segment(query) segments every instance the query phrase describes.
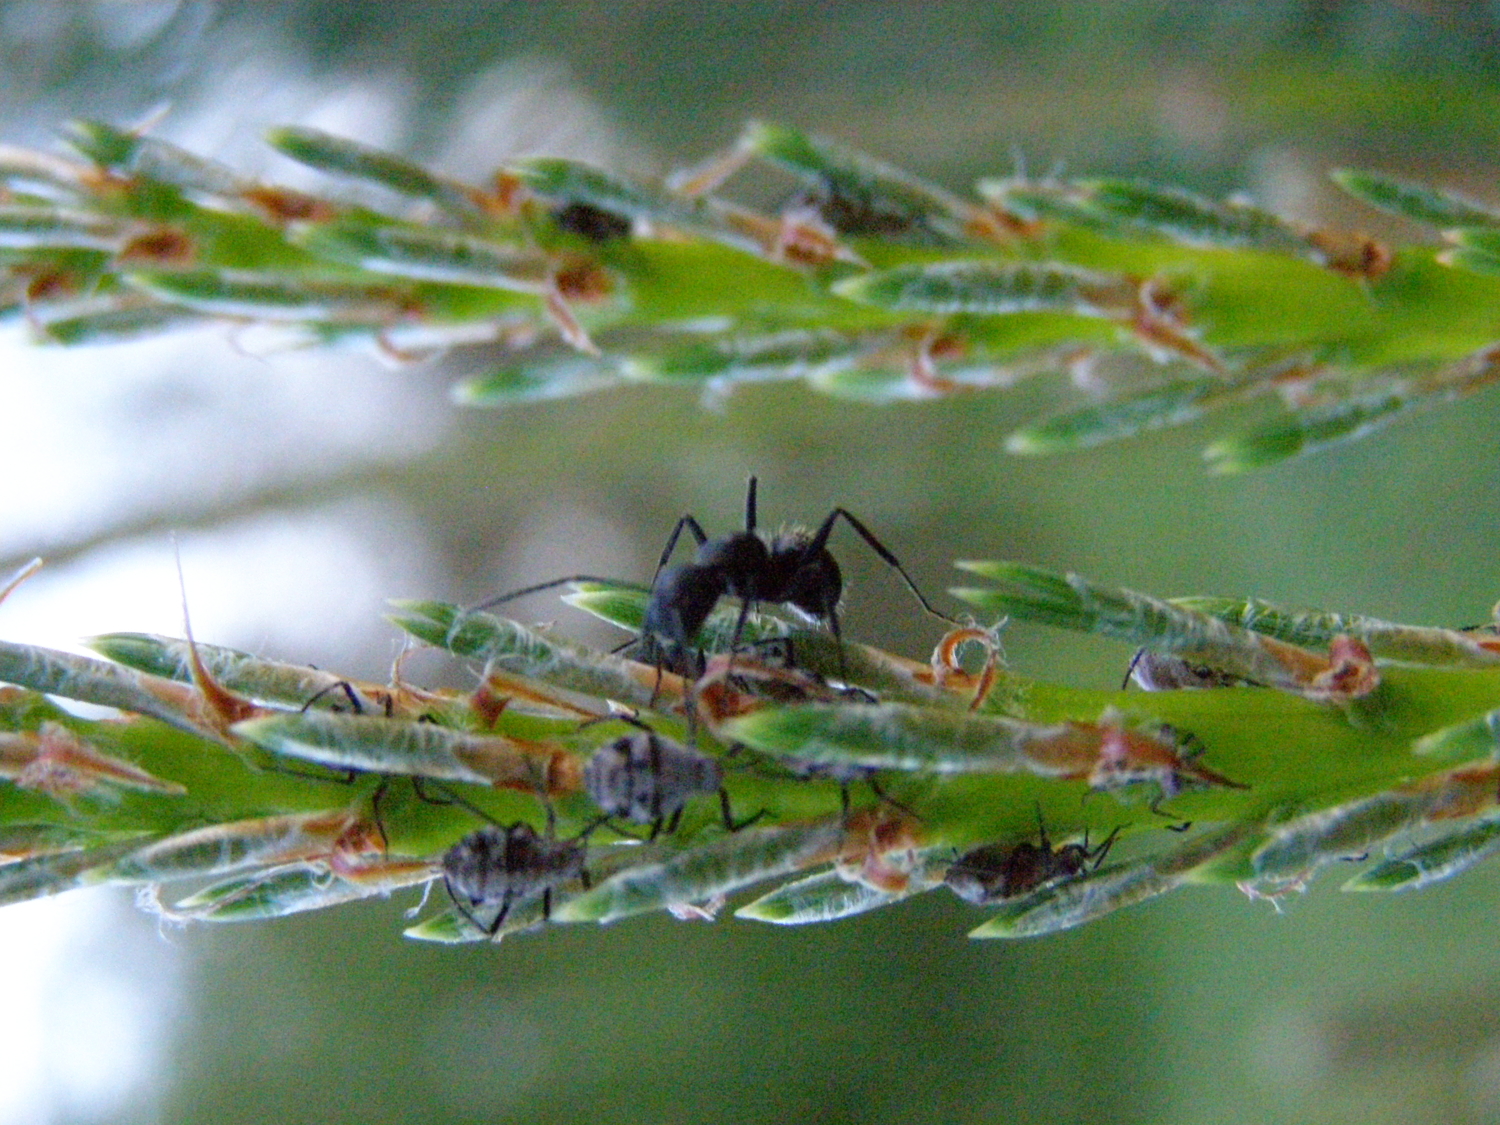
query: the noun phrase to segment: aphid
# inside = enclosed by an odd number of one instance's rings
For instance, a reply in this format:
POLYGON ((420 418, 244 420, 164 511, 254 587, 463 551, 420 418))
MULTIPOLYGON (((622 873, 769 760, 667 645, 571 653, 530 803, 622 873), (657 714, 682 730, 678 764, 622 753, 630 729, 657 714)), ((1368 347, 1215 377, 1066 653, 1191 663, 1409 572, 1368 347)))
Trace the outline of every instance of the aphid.
MULTIPOLYGON (((854 687, 834 688, 815 673, 791 667, 782 668, 750 659, 733 666, 731 656, 715 656, 694 687, 695 710, 702 706, 712 729, 726 720, 760 707, 764 701, 791 704, 813 701, 844 701, 877 702, 866 690, 854 687)), ((850 786, 866 780, 878 799, 910 814, 910 810, 885 794, 876 779, 877 768, 855 763, 806 760, 787 755, 780 763, 800 779, 830 780, 839 785, 843 820, 850 817, 850 786)))
POLYGON ((619 716, 640 729, 599 748, 584 768, 584 787, 607 819, 616 817, 651 826, 649 839, 654 840, 664 828, 668 833, 675 832, 687 800, 699 794, 718 793, 725 828, 732 833, 759 819, 761 812, 739 823, 733 819, 728 795, 723 785, 722 767, 716 759, 660 735, 637 720, 619 716))
POLYGON ((1132 680, 1145 691, 1162 691, 1186 689, 1208 689, 1238 686, 1251 682, 1243 678, 1205 664, 1191 662, 1173 654, 1154 651, 1143 647, 1136 652, 1127 669, 1121 690, 1127 689, 1132 680))
POLYGON ((994 844, 981 846, 964 854, 949 867, 943 880, 958 896, 975 905, 985 905, 1026 894, 1047 884, 1076 876, 1085 871, 1091 862, 1096 869, 1111 847, 1119 831, 1118 827, 1095 849, 1088 848, 1087 833, 1082 844, 1072 843, 1053 849, 1038 809, 1040 844, 1022 842, 1014 845, 994 844))
POLYGON ((466 836, 446 852, 442 861, 444 885, 457 910, 474 926, 493 938, 514 905, 540 895, 543 901, 542 917, 550 918, 552 889, 574 877, 589 884, 585 868, 586 846, 581 839, 559 840, 538 834, 527 822, 519 821, 507 826, 488 825, 466 836), (488 925, 476 915, 492 907, 498 908, 488 925))
POLYGON ((750 610, 759 602, 787 605, 813 620, 826 623, 843 653, 837 610, 843 587, 841 570, 826 545, 836 522, 841 516, 888 565, 895 569, 926 611, 956 625, 928 602, 894 555, 858 519, 842 507, 835 507, 812 534, 800 529, 765 538, 757 533, 757 480, 752 475, 747 488, 745 530, 711 541, 691 513, 679 519, 661 556, 641 627, 643 642, 665 641, 669 657, 681 662, 692 645, 693 639, 722 596, 740 597, 742 603, 729 650, 736 649, 750 610), (693 562, 670 567, 666 565, 684 528, 699 545, 693 562))
POLYGON ((552 215, 559 228, 578 235, 591 242, 602 243, 627 237, 631 233, 632 225, 630 219, 586 202, 574 200, 560 207, 552 215))

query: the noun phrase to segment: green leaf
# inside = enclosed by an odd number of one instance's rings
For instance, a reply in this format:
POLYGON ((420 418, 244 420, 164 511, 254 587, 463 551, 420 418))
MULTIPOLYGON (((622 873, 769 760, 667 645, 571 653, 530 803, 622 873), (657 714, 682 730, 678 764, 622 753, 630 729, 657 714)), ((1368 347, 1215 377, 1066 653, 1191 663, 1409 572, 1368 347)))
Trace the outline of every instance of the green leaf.
POLYGON ((1202 452, 1211 472, 1223 474, 1263 467, 1317 450, 1338 442, 1356 439, 1386 424, 1418 404, 1418 399, 1408 394, 1393 392, 1336 403, 1321 409, 1302 411, 1289 422, 1271 426, 1214 442, 1202 452))
POLYGON ((429 200, 462 217, 471 218, 479 215, 479 208, 463 188, 433 175, 417 164, 403 157, 314 129, 303 127, 282 127, 270 131, 266 137, 272 147, 295 160, 321 171, 369 182, 406 196, 429 200))
POLYGON ((1074 410, 1015 430, 1006 440, 1006 451, 1023 454, 1046 454, 1083 449, 1127 437, 1196 420, 1231 389, 1220 379, 1174 380, 1176 381, 1134 396, 1074 410))
POLYGON ((310 253, 345 265, 413 280, 486 287, 536 294, 549 290, 553 265, 535 249, 507 245, 452 231, 374 223, 358 218, 346 218, 337 222, 305 225, 295 234, 295 241, 310 253))
POLYGON ((769 828, 749 828, 659 861, 648 861, 625 869, 555 908, 552 916, 556 921, 604 923, 646 912, 707 902, 754 884, 828 862, 843 841, 844 829, 838 818, 808 824, 769 828))
POLYGON ((1059 312, 1086 317, 1112 317, 1118 315, 1121 301, 1129 301, 1134 288, 1126 278, 1059 263, 1003 262, 976 260, 906 266, 847 278, 831 287, 841 296, 893 310, 941 313, 1012 314, 1026 312, 1059 312))
POLYGON ((1418 889, 1449 879, 1500 852, 1500 820, 1486 819, 1476 823, 1465 824, 1403 851, 1351 878, 1341 888, 1346 891, 1374 891, 1397 892, 1418 889))
POLYGON ((1416 221, 1440 227, 1500 225, 1500 213, 1456 195, 1383 174, 1365 170, 1339 169, 1331 173, 1331 178, 1341 187, 1363 201, 1382 210, 1416 221))

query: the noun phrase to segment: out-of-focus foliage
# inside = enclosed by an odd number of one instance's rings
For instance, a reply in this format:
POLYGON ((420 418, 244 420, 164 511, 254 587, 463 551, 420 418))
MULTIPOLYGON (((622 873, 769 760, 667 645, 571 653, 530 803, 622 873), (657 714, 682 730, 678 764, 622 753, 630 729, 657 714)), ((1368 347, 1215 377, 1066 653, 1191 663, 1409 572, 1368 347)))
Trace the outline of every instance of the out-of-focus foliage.
POLYGON ((514 161, 483 186, 448 180, 402 157, 306 128, 277 129, 270 141, 284 153, 323 172, 382 190, 391 203, 382 211, 256 182, 157 139, 94 122, 75 122, 66 133, 80 160, 15 149, 0 153, 9 198, 0 208, 0 244, 11 311, 27 317, 42 341, 76 344, 158 332, 207 318, 276 326, 309 344, 359 343, 397 360, 499 342, 518 357, 455 388, 459 402, 499 406, 641 382, 669 382, 718 396, 740 382, 797 378, 828 394, 865 402, 939 398, 998 389, 1047 371, 1067 371, 1096 388, 1097 403, 1027 425, 1010 436, 1009 449, 1028 454, 1082 448, 1196 419, 1213 410, 1263 397, 1279 403, 1281 417, 1211 443, 1204 454, 1217 472, 1256 467, 1364 434, 1414 409, 1464 396, 1495 381, 1500 262, 1492 212, 1443 193, 1368 173, 1342 172, 1338 181, 1357 196, 1409 218, 1452 225, 1453 248, 1441 253, 1293 223, 1257 207, 1130 180, 985 179, 968 200, 835 143, 784 127, 752 122, 732 150, 655 186, 562 158, 514 161), (751 210, 717 193, 739 167, 754 160, 775 167, 795 181, 794 194, 776 214, 751 210))

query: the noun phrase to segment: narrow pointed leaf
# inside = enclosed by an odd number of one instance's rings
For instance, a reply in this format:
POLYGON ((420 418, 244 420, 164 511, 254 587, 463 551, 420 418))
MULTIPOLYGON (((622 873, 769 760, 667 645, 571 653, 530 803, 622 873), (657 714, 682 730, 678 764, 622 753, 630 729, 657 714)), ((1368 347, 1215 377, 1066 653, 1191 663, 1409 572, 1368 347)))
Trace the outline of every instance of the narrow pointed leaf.
POLYGON ((1228 388, 1221 379, 1178 380, 1142 394, 1068 412, 1015 430, 1006 440, 1006 451, 1021 454, 1047 454, 1087 448, 1159 429, 1183 424, 1201 417, 1228 388))
POLYGON ((1413 396, 1399 392, 1341 402, 1327 408, 1302 412, 1291 421, 1214 442, 1204 450, 1203 456, 1212 473, 1232 473, 1262 467, 1318 450, 1334 443, 1357 439, 1386 424, 1419 402, 1413 396))
POLYGON ((413 280, 486 287, 535 294, 546 292, 553 267, 544 256, 532 249, 506 245, 457 232, 347 219, 340 222, 305 226, 296 233, 295 242, 319 257, 369 271, 413 280))
POLYGON ((934 313, 1009 314, 1027 312, 1058 312, 1087 317, 1116 317, 1133 298, 1134 286, 1124 277, 1057 263, 975 261, 904 266, 845 279, 833 285, 834 292, 854 300, 894 310, 934 313))
POLYGON ((1331 178, 1342 188, 1363 201, 1382 210, 1416 221, 1441 227, 1500 225, 1500 212, 1453 194, 1430 188, 1384 174, 1366 170, 1340 169, 1331 173, 1331 178))
POLYGON ((1418 889, 1452 878, 1500 852, 1500 820, 1487 819, 1477 824, 1471 824, 1396 854, 1348 880, 1341 888, 1346 891, 1374 891, 1397 892, 1418 889))
POLYGON ((768 828, 749 828, 688 850, 665 860, 632 866, 562 904, 552 915, 558 921, 603 923, 646 912, 707 901, 769 879, 791 874, 832 860, 844 839, 844 828, 838 821, 822 821, 810 824, 768 828))
POLYGON ((370 182, 405 196, 429 200, 460 216, 475 217, 480 211, 471 198, 458 186, 433 175, 418 164, 398 155, 314 129, 303 127, 284 127, 271 130, 266 138, 273 147, 295 160, 324 172, 370 182))

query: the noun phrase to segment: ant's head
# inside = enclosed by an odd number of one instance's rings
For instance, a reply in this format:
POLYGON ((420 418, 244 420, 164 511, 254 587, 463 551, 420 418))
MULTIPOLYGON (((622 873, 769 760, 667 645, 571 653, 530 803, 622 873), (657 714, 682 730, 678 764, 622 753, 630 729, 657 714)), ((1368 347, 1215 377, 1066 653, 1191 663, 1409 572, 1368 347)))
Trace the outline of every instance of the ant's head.
POLYGON ((777 586, 780 601, 789 604, 814 619, 826 621, 836 609, 841 598, 843 585, 841 569, 828 549, 812 550, 810 537, 804 530, 779 534, 771 543, 768 568, 777 586))

